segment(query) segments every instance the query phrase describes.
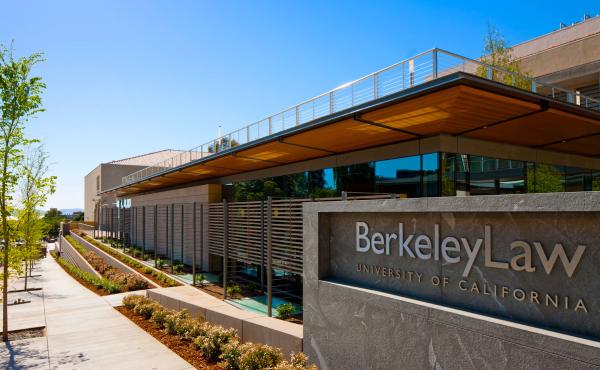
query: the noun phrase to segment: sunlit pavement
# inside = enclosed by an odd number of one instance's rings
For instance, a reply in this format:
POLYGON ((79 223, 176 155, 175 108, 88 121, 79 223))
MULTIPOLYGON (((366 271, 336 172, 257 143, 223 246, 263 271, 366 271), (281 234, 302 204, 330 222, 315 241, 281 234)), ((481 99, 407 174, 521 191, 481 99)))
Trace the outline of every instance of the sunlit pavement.
MULTIPOLYGON (((36 283, 44 289, 37 291, 39 298, 31 303, 9 307, 9 318, 14 320, 10 330, 17 325, 24 327, 28 325, 37 326, 43 322, 46 327, 46 336, 9 342, 0 344, 0 368, 13 369, 149 369, 192 369, 193 367, 111 307, 108 301, 83 287, 63 271, 51 257, 46 257, 39 264, 33 275, 41 275, 36 283), (27 325, 28 315, 20 314, 18 310, 38 312, 30 316, 36 319, 27 325)), ((13 297, 14 293, 9 295, 9 302, 13 297)))

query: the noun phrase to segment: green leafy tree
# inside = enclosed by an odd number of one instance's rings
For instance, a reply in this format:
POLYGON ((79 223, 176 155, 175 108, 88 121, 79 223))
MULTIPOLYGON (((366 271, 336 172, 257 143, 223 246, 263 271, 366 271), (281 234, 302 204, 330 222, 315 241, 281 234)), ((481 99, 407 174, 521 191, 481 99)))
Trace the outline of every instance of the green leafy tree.
POLYGON ((38 113, 43 111, 41 95, 46 86, 40 77, 31 76, 33 67, 43 60, 41 54, 37 53, 24 57, 15 57, 12 48, 0 47, 0 169, 1 173, 0 184, 0 204, 1 232, 4 240, 3 247, 3 340, 8 341, 8 331, 7 288, 9 271, 9 250, 11 246, 11 234, 8 220, 11 210, 14 190, 18 180, 19 169, 23 159, 22 148, 33 142, 25 137, 25 124, 38 113))
POLYGON ((40 257, 41 239, 46 230, 46 224, 40 215, 38 209, 46 203, 48 196, 54 192, 56 178, 53 176, 46 176, 48 169, 48 156, 44 151, 42 146, 38 146, 31 149, 24 161, 21 174, 20 188, 21 192, 20 206, 18 213, 19 236, 23 241, 23 245, 19 246, 22 252, 25 274, 25 290, 27 290, 27 270, 31 272, 31 268, 34 261, 40 257))
POLYGON ((52 237, 58 237, 59 233, 60 223, 67 219, 61 212, 54 209, 49 209, 44 215, 43 220, 45 224, 47 234, 52 237))
POLYGON ((512 49, 502 34, 492 25, 488 25, 488 29, 484 38, 484 45, 482 57, 479 60, 488 66, 479 66, 477 70, 478 75, 492 80, 524 89, 531 90, 531 82, 527 73, 521 70, 520 62, 514 58, 512 49), (494 68, 486 68, 490 66, 494 68))

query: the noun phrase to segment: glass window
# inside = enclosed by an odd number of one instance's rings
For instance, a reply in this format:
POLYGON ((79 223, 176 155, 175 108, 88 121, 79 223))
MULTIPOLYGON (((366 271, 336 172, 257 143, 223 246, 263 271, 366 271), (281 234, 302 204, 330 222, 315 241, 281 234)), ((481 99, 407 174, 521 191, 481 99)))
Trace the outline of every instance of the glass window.
POLYGON ((438 153, 430 153, 422 156, 422 165, 423 187, 422 195, 426 197, 440 196, 438 183, 439 173, 439 157, 438 153))
POLYGON ((564 192, 564 184, 562 171, 561 166, 557 166, 545 164, 541 164, 537 163, 539 164, 535 164, 534 185, 534 192, 538 193, 559 192, 564 192))
POLYGON ((442 170, 441 177, 441 196, 452 196, 456 195, 455 186, 455 177, 456 155, 453 153, 440 153, 441 169, 442 170))
POLYGON ((315 198, 321 198, 334 197, 339 196, 339 193, 335 183, 334 171, 331 167, 326 169, 311 171, 307 172, 308 192, 308 196, 315 198))
POLYGON ((374 163, 372 162, 367 163, 345 166, 334 168, 334 174, 335 184, 337 185, 337 189, 341 194, 341 191, 360 193, 365 192, 373 192, 375 179, 374 163))
POLYGON ((399 158, 376 162, 375 167, 376 191, 382 193, 389 193, 404 194, 408 197, 417 197, 421 196, 421 160, 420 156, 415 156, 411 157, 399 158))
POLYGON ((595 171, 592 175, 592 191, 600 191, 600 171, 596 172, 595 171))
POLYGON ((589 186, 589 179, 586 178, 590 175, 589 171, 578 168, 570 167, 563 167, 564 177, 564 188, 566 192, 573 192, 582 191, 586 190, 586 181, 589 186))

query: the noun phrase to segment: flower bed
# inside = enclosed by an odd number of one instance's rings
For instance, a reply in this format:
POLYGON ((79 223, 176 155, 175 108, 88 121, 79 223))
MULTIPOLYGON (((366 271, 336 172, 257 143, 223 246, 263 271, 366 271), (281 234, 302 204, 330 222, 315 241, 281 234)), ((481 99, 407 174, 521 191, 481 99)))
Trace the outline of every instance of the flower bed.
POLYGON ((181 284, 167 276, 166 274, 147 266, 131 257, 125 255, 116 251, 112 248, 82 233, 80 236, 84 239, 100 249, 121 261, 158 284, 162 287, 167 287, 180 286, 181 284))
MULTIPOLYGON (((187 351, 195 351, 195 356, 203 359, 202 364, 218 364, 220 368, 235 370, 255 370, 262 369, 285 370, 317 370, 314 365, 309 366, 307 357, 302 353, 293 353, 289 362, 283 359, 283 353, 277 348, 261 344, 243 343, 237 338, 235 329, 228 329, 205 322, 202 318, 194 319, 186 310, 174 311, 167 309, 154 300, 140 296, 130 295, 123 299, 124 306, 120 311, 135 316, 139 319, 153 323, 153 328, 169 335, 178 337, 180 341, 188 342, 187 351)), ((205 368, 198 365, 192 362, 197 368, 205 368)), ((185 354, 189 357, 190 353, 185 354)))
POLYGON ((84 258, 93 268, 105 278, 116 283, 120 288, 121 291, 131 291, 143 289, 148 289, 148 282, 135 274, 129 273, 125 273, 110 265, 101 257, 95 253, 88 250, 72 237, 67 235, 65 238, 84 258))
POLYGON ((106 278, 102 278, 82 270, 70 262, 63 258, 58 256, 56 251, 53 250, 49 252, 52 256, 65 271, 74 278, 82 285, 100 295, 106 295, 120 292, 121 288, 118 284, 106 278))

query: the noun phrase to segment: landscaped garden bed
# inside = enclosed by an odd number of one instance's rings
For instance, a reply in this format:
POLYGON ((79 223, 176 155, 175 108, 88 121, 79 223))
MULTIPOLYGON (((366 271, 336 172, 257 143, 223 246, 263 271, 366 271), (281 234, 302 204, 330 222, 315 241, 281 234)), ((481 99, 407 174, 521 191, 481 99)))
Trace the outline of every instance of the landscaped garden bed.
POLYGON ((150 267, 135 259, 117 251, 101 242, 83 233, 79 234, 82 238, 101 250, 114 257, 148 278, 157 284, 162 287, 172 287, 182 285, 175 280, 169 277, 168 275, 150 267))
POLYGON ((54 259, 58 262, 59 266, 82 285, 95 293, 99 295, 106 295, 120 292, 120 287, 113 282, 105 278, 102 278, 88 272, 82 270, 62 257, 58 256, 56 249, 49 252, 54 259))
POLYGON ((307 369, 316 370, 315 366, 308 366, 308 358, 302 353, 292 354, 290 362, 285 360, 282 352, 277 348, 261 344, 241 343, 234 329, 226 329, 220 326, 209 323, 200 318, 192 318, 186 310, 176 311, 167 309, 157 302, 146 297, 131 295, 123 299, 124 306, 116 308, 122 313, 198 369, 215 369, 250 370, 268 369, 279 370, 303 370, 307 369))
POLYGON ((65 238, 73 248, 75 248, 92 267, 105 278, 115 283, 121 292, 139 290, 148 288, 148 282, 136 274, 123 272, 107 263, 101 256, 87 249, 71 236, 66 236, 65 238))

